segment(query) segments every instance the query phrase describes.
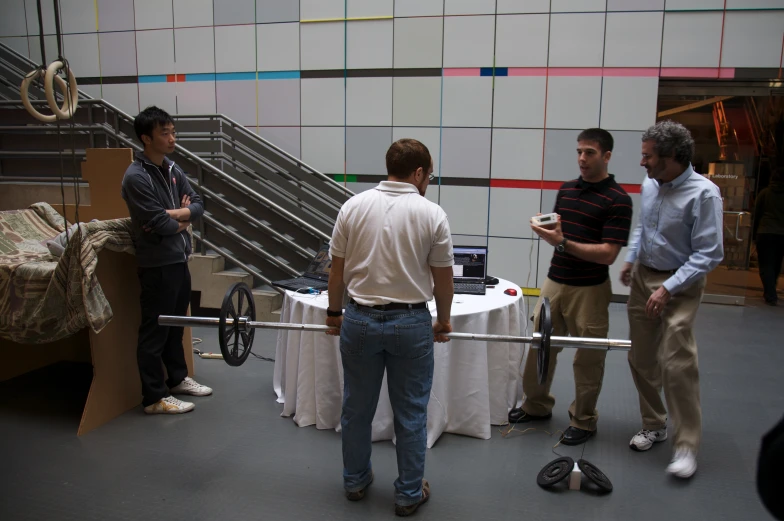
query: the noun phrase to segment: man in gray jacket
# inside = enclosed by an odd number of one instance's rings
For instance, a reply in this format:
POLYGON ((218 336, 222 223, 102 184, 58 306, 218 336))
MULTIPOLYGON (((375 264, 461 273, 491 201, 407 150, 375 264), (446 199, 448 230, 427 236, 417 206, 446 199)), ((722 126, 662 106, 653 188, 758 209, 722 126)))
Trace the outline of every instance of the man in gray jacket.
POLYGON ((166 327, 158 325, 159 315, 185 315, 190 301, 191 280, 187 262, 192 249, 187 229, 191 222, 201 216, 204 210, 200 197, 191 187, 184 172, 165 156, 174 151, 176 141, 173 121, 169 114, 156 107, 148 107, 135 118, 134 128, 138 138, 144 145, 144 152, 137 152, 133 163, 128 168, 122 181, 122 196, 130 211, 141 291, 141 310, 142 318, 138 336, 137 359, 142 385, 144 411, 149 414, 180 414, 194 409, 194 404, 176 399, 170 394, 183 394, 205 396, 212 393, 212 389, 197 383, 188 376, 182 343, 183 327, 166 327), (168 374, 168 381, 164 375, 164 365, 168 374))

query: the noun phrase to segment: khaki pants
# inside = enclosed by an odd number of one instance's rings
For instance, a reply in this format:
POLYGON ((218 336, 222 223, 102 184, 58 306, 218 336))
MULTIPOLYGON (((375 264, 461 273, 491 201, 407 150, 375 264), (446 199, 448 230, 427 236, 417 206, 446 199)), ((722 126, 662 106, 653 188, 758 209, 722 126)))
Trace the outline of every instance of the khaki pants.
POLYGON ((628 310, 632 346, 628 359, 634 381, 638 391, 643 428, 657 430, 666 427, 668 409, 675 429, 673 446, 698 450, 701 436, 701 415, 697 347, 692 328, 705 286, 704 278, 671 298, 658 318, 648 319, 645 309, 648 299, 671 275, 664 273, 657 273, 638 263, 633 268, 628 310), (660 396, 663 387, 667 406, 666 411, 660 396))
MULTIPOLYGON (((550 303, 554 336, 564 336, 568 333, 572 336, 606 338, 609 327, 609 305, 611 297, 611 283, 609 279, 600 285, 583 287, 565 285, 557 283, 548 278, 544 282, 534 314, 534 328, 538 329, 539 314, 542 298, 549 297, 550 303)), ((596 429, 598 414, 596 407, 602 384, 605 364, 606 350, 576 349, 573 365, 575 384, 575 398, 569 408, 570 424, 575 427, 592 431, 596 429)), ((552 348, 547 382, 539 386, 537 378, 537 365, 535 351, 531 352, 527 358, 523 375, 523 390, 526 397, 522 408, 527 414, 538 416, 550 414, 556 400, 550 393, 557 357, 563 348, 552 348)))

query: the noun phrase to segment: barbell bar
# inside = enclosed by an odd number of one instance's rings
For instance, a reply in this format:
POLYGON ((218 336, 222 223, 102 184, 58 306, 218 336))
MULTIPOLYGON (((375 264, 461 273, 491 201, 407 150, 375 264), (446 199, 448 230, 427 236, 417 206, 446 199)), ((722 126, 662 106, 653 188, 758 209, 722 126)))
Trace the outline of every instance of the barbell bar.
MULTIPOLYGON (((229 365, 236 366, 242 365, 250 354, 256 329, 266 329, 317 332, 325 332, 334 328, 324 325, 269 322, 260 322, 255 320, 255 306, 251 289, 244 283, 236 283, 229 288, 224 298, 218 318, 208 317, 190 317, 162 315, 158 319, 158 325, 176 327, 217 327, 219 332, 219 344, 224 361, 229 365), (237 306, 233 305, 235 293, 237 297, 237 306)), ((580 348, 629 351, 632 343, 628 340, 563 336, 551 336, 552 326, 549 298, 543 298, 539 316, 539 331, 530 336, 520 336, 453 332, 445 335, 450 339, 476 341, 530 344, 532 348, 537 350, 537 370, 539 383, 543 384, 547 379, 551 348, 580 348)))

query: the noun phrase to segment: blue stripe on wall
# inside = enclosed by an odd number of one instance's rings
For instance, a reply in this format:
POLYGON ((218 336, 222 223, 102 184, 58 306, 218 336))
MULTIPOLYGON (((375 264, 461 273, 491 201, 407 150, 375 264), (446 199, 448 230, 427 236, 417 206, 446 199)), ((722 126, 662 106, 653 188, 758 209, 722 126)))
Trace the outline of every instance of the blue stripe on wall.
POLYGON ((269 79, 300 79, 300 71, 279 71, 263 72, 259 71, 258 74, 258 80, 269 79))
POLYGON ((185 74, 185 81, 214 81, 216 78, 216 74, 212 73, 201 73, 197 74, 185 74))
POLYGON ((494 69, 492 67, 480 68, 480 76, 508 76, 508 68, 505 67, 499 68, 498 67, 494 69), (492 72, 495 71, 495 74, 492 72))
POLYGON ((226 81, 249 80, 256 80, 256 72, 234 72, 232 73, 219 73, 215 74, 215 79, 219 81, 226 81))
POLYGON ((146 76, 138 76, 138 83, 154 83, 167 82, 167 75, 148 75, 146 76))

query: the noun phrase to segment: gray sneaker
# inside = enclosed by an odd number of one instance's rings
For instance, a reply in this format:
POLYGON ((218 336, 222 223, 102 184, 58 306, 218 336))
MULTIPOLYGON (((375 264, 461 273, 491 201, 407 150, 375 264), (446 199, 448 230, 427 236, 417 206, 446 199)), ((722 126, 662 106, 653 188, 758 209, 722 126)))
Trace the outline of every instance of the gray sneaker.
POLYGON ((654 445, 652 444, 657 443, 667 440, 667 432, 666 427, 664 429, 656 430, 641 429, 630 441, 630 449, 640 452, 649 450, 654 445))

